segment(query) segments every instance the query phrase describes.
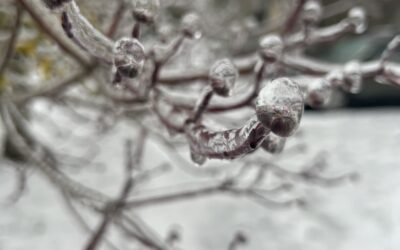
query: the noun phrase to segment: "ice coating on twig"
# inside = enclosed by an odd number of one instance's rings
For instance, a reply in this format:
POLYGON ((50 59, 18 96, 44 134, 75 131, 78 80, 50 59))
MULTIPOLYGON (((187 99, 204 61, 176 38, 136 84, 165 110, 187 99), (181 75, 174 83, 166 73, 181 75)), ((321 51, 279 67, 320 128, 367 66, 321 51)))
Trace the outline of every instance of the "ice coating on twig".
POLYGON ((74 0, 68 3, 63 5, 61 17, 62 22, 62 26, 67 36, 71 39, 91 55, 104 61, 111 64, 111 60, 113 53, 113 41, 109 39, 92 26, 89 22, 85 17, 81 15, 79 8, 74 0))
POLYGON ((297 129, 301 120, 304 108, 304 102, 303 95, 297 83, 288 78, 278 78, 267 84, 260 92, 256 102, 256 111, 258 118, 263 125, 277 135, 283 137, 287 137, 293 134, 297 129))
POLYGON ((215 132, 202 125, 191 124, 185 128, 191 151, 192 160, 199 164, 203 164, 206 158, 223 159, 235 159, 244 156, 258 148, 269 132, 269 130, 262 126, 256 117, 252 117, 242 128, 215 132))
POLYGON ((210 70, 209 75, 211 85, 215 93, 221 96, 230 96, 233 90, 239 74, 237 69, 234 65, 231 60, 227 59, 223 59, 214 63, 210 70))
POLYGON ((145 54, 143 45, 135 38, 130 38, 124 37, 115 42, 113 53, 113 60, 114 70, 120 74, 126 77, 132 78, 138 75, 142 69, 144 64, 145 58, 145 54))
POLYGON ((397 35, 389 42, 386 48, 382 54, 381 57, 381 63, 384 64, 395 52, 400 46, 400 35, 397 35))

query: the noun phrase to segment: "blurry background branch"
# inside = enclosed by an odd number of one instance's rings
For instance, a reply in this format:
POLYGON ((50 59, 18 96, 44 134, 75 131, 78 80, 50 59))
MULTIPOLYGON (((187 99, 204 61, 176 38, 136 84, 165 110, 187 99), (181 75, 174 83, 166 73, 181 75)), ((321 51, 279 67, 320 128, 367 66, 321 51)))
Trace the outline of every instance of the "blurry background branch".
MULTIPOLYGON (((318 153, 316 159, 298 164, 294 170, 279 163, 280 159, 290 159, 300 152, 285 148, 287 143, 298 138, 304 108, 318 110, 350 104, 355 106, 376 103, 379 98, 367 94, 385 86, 394 97, 393 101, 384 93, 385 104, 400 103, 397 88, 400 84, 400 66, 397 53, 400 42, 397 32, 398 15, 381 13, 388 6, 399 6, 398 1, 330 1, 306 0, 290 1, 236 0, 178 1, 134 0, 130 1, 19 0, 3 2, 0 11, 1 45, 0 78, 0 103, 3 134, 2 157, 18 172, 16 189, 11 198, 16 203, 25 190, 29 171, 36 170, 45 177, 65 200, 68 209, 89 235, 85 246, 87 250, 100 249, 103 243, 110 248, 119 249, 111 238, 117 231, 142 249, 179 249, 178 233, 172 233, 166 237, 161 236, 153 226, 143 221, 137 209, 219 195, 228 195, 249 200, 268 210, 305 209, 309 207, 307 192, 301 192, 303 187, 334 187, 358 180, 358 174, 351 172, 332 176, 327 170, 323 154, 318 153), (114 192, 106 192, 102 186, 91 186, 70 173, 75 167, 84 176, 96 164, 92 159, 108 158, 99 163, 113 169, 122 169, 122 178, 116 178, 114 192), (105 137, 113 134, 122 123, 127 127, 122 130, 126 142, 109 146, 123 145, 124 156, 77 152, 85 146, 95 153, 105 137), (172 181, 158 189, 151 189, 147 185, 163 183, 156 180, 179 168, 190 183, 172 181), (154 144, 163 149, 163 155, 152 154, 153 161, 146 161, 146 148, 154 144), (155 158, 164 162, 154 167, 155 158), (137 132, 135 139, 129 138, 133 131, 137 132), (229 161, 225 165, 215 159, 229 161), (89 131, 80 136, 81 129, 89 131), (368 22, 372 31, 367 31, 368 22)), ((241 249, 252 237, 238 231, 227 245, 229 249, 241 249)))

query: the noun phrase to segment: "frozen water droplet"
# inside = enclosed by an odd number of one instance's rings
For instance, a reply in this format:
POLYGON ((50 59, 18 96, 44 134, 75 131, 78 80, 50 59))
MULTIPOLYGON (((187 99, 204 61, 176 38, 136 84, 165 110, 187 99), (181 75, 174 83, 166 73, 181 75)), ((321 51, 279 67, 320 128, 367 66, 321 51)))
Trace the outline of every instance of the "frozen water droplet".
POLYGON ((283 51, 283 46, 284 48, 283 42, 279 35, 271 34, 263 37, 260 41, 260 45, 261 49, 260 53, 263 59, 272 62, 279 60, 281 58, 283 51))
POLYGON ((270 132, 261 145, 262 148, 267 151, 273 154, 277 154, 282 152, 284 148, 286 142, 286 138, 283 138, 276 135, 270 132))
POLYGON ((362 75, 360 62, 356 61, 349 61, 344 67, 344 71, 343 69, 344 75, 344 81, 342 86, 344 90, 354 94, 360 93, 360 92, 362 88, 362 75))
POLYGON ((238 77, 238 71, 232 62, 228 59, 222 59, 214 63, 210 70, 209 74, 211 85, 215 93, 221 96, 229 96, 232 92, 238 77))
POLYGON ((329 100, 332 93, 332 89, 330 84, 329 83, 326 79, 318 79, 309 83, 307 91, 307 95, 306 100, 308 104, 312 107, 320 107, 326 104, 329 100))
POLYGON ((193 39, 197 40, 201 38, 202 36, 202 32, 198 31, 196 31, 195 33, 194 31, 193 38, 193 39))
POLYGON ((312 24, 316 23, 321 19, 322 13, 322 8, 320 2, 316 0, 311 0, 307 1, 303 8, 302 17, 303 22, 307 23, 308 24, 312 24))
POLYGON ((200 18, 197 14, 193 13, 187 13, 182 19, 182 30, 184 34, 188 37, 195 39, 200 39, 202 35, 201 31, 201 27, 200 18))
POLYGON ((159 0, 131 0, 131 5, 133 9, 133 16, 138 20, 144 22, 152 22, 156 16, 158 12, 160 7, 160 3, 159 0))
POLYGON ((126 77, 132 78, 138 75, 142 69, 144 64, 145 58, 145 54, 144 49, 141 43, 137 39, 131 38, 122 38, 115 42, 113 54, 113 61, 115 69, 118 72, 122 75, 126 77))
POLYGON ((356 34, 360 34, 364 32, 367 28, 367 18, 366 13, 364 9, 360 7, 355 7, 351 9, 350 10, 348 14, 348 19, 351 24, 354 25, 355 31, 356 34))
POLYGON ((256 111, 258 119, 262 124, 265 127, 281 137, 287 137, 293 134, 298 128, 304 109, 304 102, 303 95, 297 83, 288 78, 278 78, 267 84, 260 92, 256 102, 256 111))
POLYGON ((193 151, 194 150, 191 150, 190 155, 192 160, 195 164, 199 165, 199 166, 204 164, 206 161, 206 157, 193 151))

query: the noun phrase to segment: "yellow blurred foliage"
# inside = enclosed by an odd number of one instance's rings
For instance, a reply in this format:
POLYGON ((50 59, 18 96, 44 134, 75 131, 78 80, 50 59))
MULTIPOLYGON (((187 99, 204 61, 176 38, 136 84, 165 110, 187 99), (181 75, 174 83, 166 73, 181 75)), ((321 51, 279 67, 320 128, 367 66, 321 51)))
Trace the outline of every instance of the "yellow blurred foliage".
POLYGON ((50 77, 53 67, 53 62, 50 58, 46 57, 40 57, 38 60, 38 65, 40 73, 42 78, 48 80, 50 77))
POLYGON ((30 56, 34 54, 38 45, 39 40, 36 36, 35 38, 33 38, 22 40, 17 42, 15 49, 16 53, 18 53, 26 56, 30 56))
POLYGON ((8 81, 4 74, 0 75, 0 92, 4 90, 6 87, 8 83, 8 81))

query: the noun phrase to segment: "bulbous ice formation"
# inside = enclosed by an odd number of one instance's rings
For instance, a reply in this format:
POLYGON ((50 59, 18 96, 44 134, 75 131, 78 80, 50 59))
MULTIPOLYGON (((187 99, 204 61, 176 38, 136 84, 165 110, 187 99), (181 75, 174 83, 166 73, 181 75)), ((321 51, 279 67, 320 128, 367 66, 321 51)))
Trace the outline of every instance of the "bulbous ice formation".
POLYGON ((360 34, 364 32, 367 28, 368 24, 367 23, 367 18, 366 13, 364 9, 360 7, 355 7, 351 9, 350 10, 348 14, 348 19, 351 24, 355 26, 354 27, 355 33, 360 34))
POLYGON ((215 93, 221 96, 228 96, 231 94, 237 80, 239 74, 237 69, 234 65, 231 60, 227 59, 223 59, 214 63, 210 70, 209 75, 211 85, 215 93))
POLYGON ((321 20, 322 14, 322 8, 320 2, 316 0, 308 0, 304 6, 302 14, 302 18, 303 22, 310 24, 314 24, 321 20))
POLYGON ((277 35, 271 34, 265 36, 261 38, 260 43, 261 51, 260 49, 260 54, 263 59, 269 62, 274 62, 278 60, 282 57, 283 49, 284 45, 282 39, 277 35))
POLYGON ((132 12, 133 16, 138 20, 144 22, 152 22, 156 16, 158 12, 160 7, 160 3, 159 0, 131 0, 131 5, 133 9, 132 12))
POLYGON ((190 38, 198 39, 202 36, 201 29, 200 17, 197 14, 193 13, 188 13, 183 17, 181 22, 182 27, 182 31, 185 35, 186 36, 190 38))
POLYGON ((275 134, 282 137, 289 137, 297 130, 304 110, 304 102, 303 95, 297 83, 288 78, 278 78, 267 84, 260 92, 256 102, 256 112, 258 119, 262 124, 265 127, 270 130, 275 134))
POLYGON ((145 59, 145 54, 144 49, 141 43, 137 39, 131 38, 121 38, 115 42, 113 53, 113 62, 115 70, 123 76, 131 78, 135 77, 139 74, 143 67, 145 59))
POLYGON ((361 66, 359 61, 349 61, 344 67, 344 71, 343 69, 344 75, 344 81, 342 86, 344 90, 354 94, 360 93, 362 89, 362 77, 361 66))
POLYGON ((306 101, 308 105, 315 108, 320 107, 326 104, 329 100, 332 93, 332 88, 328 80, 324 79, 317 79, 309 83, 307 87, 307 92, 306 101))

